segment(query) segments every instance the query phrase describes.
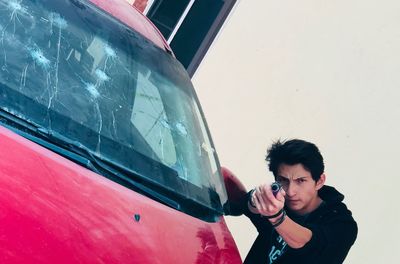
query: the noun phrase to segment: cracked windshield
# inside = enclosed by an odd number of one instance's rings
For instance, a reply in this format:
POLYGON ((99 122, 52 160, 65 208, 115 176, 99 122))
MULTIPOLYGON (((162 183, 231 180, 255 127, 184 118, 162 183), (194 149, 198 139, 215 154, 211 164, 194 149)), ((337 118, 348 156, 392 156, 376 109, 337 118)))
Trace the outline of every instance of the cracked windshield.
POLYGON ((134 173, 140 180, 162 187, 183 197, 192 199, 208 207, 219 210, 226 199, 217 165, 216 157, 189 79, 182 66, 168 54, 156 47, 126 26, 94 7, 87 1, 48 0, 34 1, 0 0, 0 107, 2 111, 35 126, 50 135, 62 135, 70 145, 81 146, 97 158, 134 173))

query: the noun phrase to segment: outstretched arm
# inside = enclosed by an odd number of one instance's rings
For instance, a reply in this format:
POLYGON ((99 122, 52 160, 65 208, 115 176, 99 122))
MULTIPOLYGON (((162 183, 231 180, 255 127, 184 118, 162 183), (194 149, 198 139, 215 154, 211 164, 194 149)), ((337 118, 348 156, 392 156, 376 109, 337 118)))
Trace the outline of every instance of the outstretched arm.
POLYGON ((285 195, 284 190, 279 191, 275 197, 273 194, 270 185, 266 184, 257 187, 250 197, 248 205, 250 211, 254 213, 258 213, 265 217, 265 221, 269 221, 276 230, 291 248, 301 248, 312 239, 312 231, 298 224, 288 217, 284 211, 285 195))

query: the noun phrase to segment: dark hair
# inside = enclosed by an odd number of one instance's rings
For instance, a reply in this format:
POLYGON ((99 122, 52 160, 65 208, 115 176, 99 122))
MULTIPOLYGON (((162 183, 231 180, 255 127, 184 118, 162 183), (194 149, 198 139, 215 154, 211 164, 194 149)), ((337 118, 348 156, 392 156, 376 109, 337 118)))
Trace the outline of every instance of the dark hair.
POLYGON ((280 139, 272 144, 272 145, 267 151, 266 161, 269 163, 269 170, 273 173, 275 178, 277 177, 278 169, 281 164, 293 165, 298 164, 302 164, 306 170, 310 172, 314 181, 318 181, 321 175, 324 171, 324 165, 323 158, 319 150, 315 144, 303 140, 297 139, 290 140, 281 142, 280 139))

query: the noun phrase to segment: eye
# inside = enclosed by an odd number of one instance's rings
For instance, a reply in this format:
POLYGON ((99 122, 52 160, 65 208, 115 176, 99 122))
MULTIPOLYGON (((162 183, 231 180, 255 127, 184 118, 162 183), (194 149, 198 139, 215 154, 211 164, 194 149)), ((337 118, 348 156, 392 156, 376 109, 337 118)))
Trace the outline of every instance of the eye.
POLYGON ((290 181, 286 178, 282 177, 278 176, 280 177, 277 177, 277 181, 282 185, 286 184, 290 181))
POLYGON ((306 182, 306 179, 302 178, 300 178, 295 181, 298 183, 302 183, 306 182))

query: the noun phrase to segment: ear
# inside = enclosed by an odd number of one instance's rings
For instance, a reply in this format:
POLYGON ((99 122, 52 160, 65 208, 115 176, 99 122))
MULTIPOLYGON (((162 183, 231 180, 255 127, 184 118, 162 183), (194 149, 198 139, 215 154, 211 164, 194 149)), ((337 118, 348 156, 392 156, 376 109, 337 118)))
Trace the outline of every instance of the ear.
POLYGON ((316 183, 316 190, 317 190, 321 189, 324 184, 325 184, 326 179, 326 175, 323 173, 320 178, 316 183))

